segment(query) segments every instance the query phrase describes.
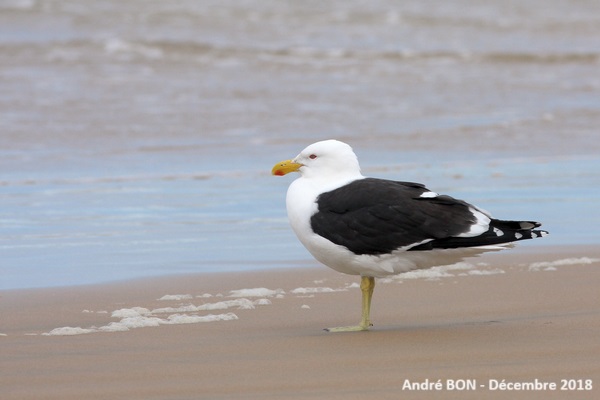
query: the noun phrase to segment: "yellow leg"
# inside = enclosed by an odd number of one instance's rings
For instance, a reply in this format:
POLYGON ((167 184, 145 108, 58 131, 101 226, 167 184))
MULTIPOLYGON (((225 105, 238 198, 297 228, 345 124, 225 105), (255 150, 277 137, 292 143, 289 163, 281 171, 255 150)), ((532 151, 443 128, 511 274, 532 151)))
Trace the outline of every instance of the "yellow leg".
POLYGON ((370 320, 370 313, 371 301, 375 285, 375 279, 371 277, 362 276, 360 286, 362 294, 362 316, 359 325, 351 326, 328 328, 324 329, 329 332, 340 332, 363 331, 368 330, 372 324, 370 320))

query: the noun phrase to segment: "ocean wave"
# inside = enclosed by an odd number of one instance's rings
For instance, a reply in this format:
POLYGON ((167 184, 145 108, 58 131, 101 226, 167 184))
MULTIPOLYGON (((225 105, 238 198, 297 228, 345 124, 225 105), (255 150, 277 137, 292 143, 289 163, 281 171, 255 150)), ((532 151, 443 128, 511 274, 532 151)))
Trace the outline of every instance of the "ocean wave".
POLYGON ((36 0, 4 0, 0 6, 0 10, 11 11, 31 11, 35 9, 37 2, 36 0))
POLYGON ((38 185, 49 186, 82 185, 90 185, 112 183, 129 183, 142 182, 173 181, 191 181, 206 180, 220 176, 237 176, 237 173, 233 172, 229 173, 225 172, 221 173, 213 172, 215 173, 179 174, 136 175, 126 176, 109 176, 87 177, 63 178, 50 178, 46 179, 42 178, 28 179, 0 180, 0 187, 5 186, 34 186, 38 185))
POLYGON ((6 56, 21 58, 36 58, 40 56, 48 62, 83 62, 101 57, 113 58, 123 62, 134 61, 187 61, 203 63, 212 61, 232 60, 265 62, 294 63, 305 62, 309 63, 339 61, 367 62, 441 60, 452 60, 466 62, 541 64, 575 63, 590 64, 600 63, 600 52, 590 51, 539 51, 535 52, 517 51, 439 50, 389 49, 357 49, 338 47, 313 47, 309 46, 271 47, 229 45, 190 41, 148 40, 127 40, 119 38, 112 38, 104 40, 81 40, 54 42, 47 44, 22 43, 16 44, 0 44, 0 52, 6 56))

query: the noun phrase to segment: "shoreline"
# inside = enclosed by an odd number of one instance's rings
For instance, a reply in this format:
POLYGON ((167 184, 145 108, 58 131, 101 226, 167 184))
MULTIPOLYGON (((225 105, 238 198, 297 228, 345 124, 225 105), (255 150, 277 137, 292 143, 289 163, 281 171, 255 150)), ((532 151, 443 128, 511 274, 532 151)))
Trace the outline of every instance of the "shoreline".
MULTIPOLYGON (((141 276, 97 282, 75 284, 6 288, 0 288, 0 294, 23 291, 52 290, 64 290, 88 287, 88 288, 125 284, 134 284, 138 282, 157 280, 162 280, 166 281, 182 277, 194 277, 220 275, 247 274, 292 271, 300 271, 308 269, 330 269, 314 259, 307 252, 306 259, 294 260, 289 262, 294 266, 276 266, 273 261, 267 261, 272 266, 249 269, 218 271, 211 270, 207 271, 173 273, 169 273, 147 276, 141 276)), ((529 255, 537 255, 541 256, 567 253, 575 255, 579 252, 584 253, 589 249, 589 252, 594 252, 597 245, 593 244, 573 245, 561 245, 561 246, 538 244, 532 245, 530 244, 524 245, 522 243, 512 248, 496 253, 485 253, 483 257, 493 257, 498 256, 503 257, 510 253, 513 256, 519 255, 529 257, 529 255)), ((258 264, 254 260, 252 264, 258 264)), ((477 258, 472 258, 472 260, 477 260, 477 258)))
MULTIPOLYGON (((369 394, 393 399, 403 394, 416 398, 451 395, 449 388, 421 390, 402 389, 405 382, 471 380, 485 386, 492 380, 511 382, 554 382, 560 386, 562 379, 592 379, 593 389, 580 391, 538 390, 528 392, 528 398, 592 398, 600 386, 600 348, 597 344, 600 316, 597 289, 600 279, 600 250, 593 246, 571 246, 549 249, 539 246, 487 255, 450 268, 430 271, 429 275, 378 280, 373 302, 373 329, 367 332, 333 334, 322 331, 326 327, 356 323, 360 313, 359 278, 340 274, 323 266, 230 273, 178 275, 104 284, 56 288, 8 290, 0 292, 0 338, 3 399, 142 398, 309 398, 362 398, 369 394), (79 328, 90 332, 59 330, 63 328, 79 328), (213 316, 230 315, 229 319, 213 316)), ((476 390, 460 392, 462 398, 514 398, 515 390, 501 390, 478 386, 476 390)))

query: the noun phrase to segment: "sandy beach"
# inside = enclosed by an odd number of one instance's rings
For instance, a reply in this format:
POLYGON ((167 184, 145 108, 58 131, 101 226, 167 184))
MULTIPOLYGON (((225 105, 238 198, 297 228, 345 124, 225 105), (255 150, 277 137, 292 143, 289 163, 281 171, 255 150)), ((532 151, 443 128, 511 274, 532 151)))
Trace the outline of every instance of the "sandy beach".
POLYGON ((3 399, 147 399, 292 398, 297 399, 428 398, 562 398, 591 399, 600 394, 600 306, 598 290, 600 279, 600 251, 596 247, 560 247, 526 247, 467 261, 454 267, 379 281, 374 298, 371 332, 332 334, 321 330, 326 327, 355 323, 359 315, 360 294, 356 277, 342 275, 316 265, 305 268, 223 274, 201 274, 158 278, 91 286, 1 291, 0 382, 3 399), (556 385, 556 389, 525 390, 526 385, 556 385), (471 390, 451 390, 472 386, 471 390))
POLYGON ((600 399, 600 212, 600 95, 600 2, 507 2, 342 1, 320 2, 267 1, 9 0, 0 2, 0 257, 0 400, 53 399, 453 399, 600 399), (285 197, 292 178, 274 178, 269 171, 277 161, 292 158, 310 143, 333 137, 353 145, 365 176, 424 183, 433 191, 466 200, 499 218, 540 221, 551 235, 511 250, 447 267, 378 280, 372 307, 373 328, 369 332, 330 334, 322 328, 358 323, 360 314, 359 278, 339 274, 315 263, 289 228, 285 197))

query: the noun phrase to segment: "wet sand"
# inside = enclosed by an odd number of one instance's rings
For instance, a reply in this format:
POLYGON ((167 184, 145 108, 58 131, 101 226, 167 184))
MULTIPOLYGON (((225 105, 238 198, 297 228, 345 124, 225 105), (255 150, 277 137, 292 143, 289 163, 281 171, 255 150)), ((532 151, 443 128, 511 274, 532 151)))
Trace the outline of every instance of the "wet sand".
POLYGON ((2 399, 147 399, 292 398, 296 399, 433 398, 596 398, 600 392, 600 301, 600 261, 600 249, 592 247, 529 247, 472 260, 477 268, 451 271, 449 276, 437 279, 410 279, 379 282, 375 291, 372 318, 375 325, 370 332, 331 334, 321 328, 356 323, 359 317, 360 291, 352 285, 358 278, 339 274, 322 267, 223 274, 175 276, 99 285, 0 292, 0 359, 2 399), (270 303, 246 309, 233 308, 194 313, 198 315, 235 313, 237 320, 139 328, 123 332, 102 332, 70 336, 43 336, 59 327, 100 327, 118 320, 110 315, 115 310, 139 306, 150 309, 232 300, 231 291, 252 288, 282 289, 268 299, 270 303), (492 390, 489 380, 508 383, 537 382, 557 383, 557 390, 492 390), (590 379, 593 390, 561 391, 562 379, 576 379, 584 390, 590 379), (464 379, 477 384, 474 391, 451 391, 449 383, 464 379), (440 380, 442 389, 408 390, 406 385, 440 380), (313 294, 294 289, 316 287, 347 290, 313 294), (160 300, 164 295, 189 294, 192 299, 160 300))

